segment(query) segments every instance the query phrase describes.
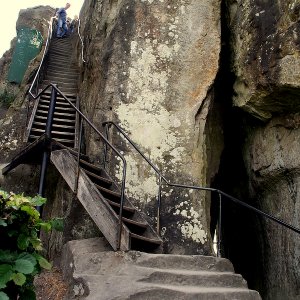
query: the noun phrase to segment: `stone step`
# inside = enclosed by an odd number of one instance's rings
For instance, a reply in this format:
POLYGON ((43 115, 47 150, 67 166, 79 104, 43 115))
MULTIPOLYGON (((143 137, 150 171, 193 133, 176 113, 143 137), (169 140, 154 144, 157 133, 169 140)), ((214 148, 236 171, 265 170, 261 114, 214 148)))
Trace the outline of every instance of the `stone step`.
POLYGON ((152 254, 135 251, 123 252, 113 252, 105 246, 105 239, 98 240, 98 249, 96 245, 96 239, 81 240, 68 242, 64 247, 62 260, 65 279, 69 281, 71 291, 76 292, 67 299, 73 299, 84 294, 84 299, 91 300, 205 300, 261 300, 258 292, 248 289, 245 280, 239 275, 234 273, 232 265, 228 260, 214 257, 196 255, 192 256, 184 255, 176 255, 152 254))
POLYGON ((140 266, 155 268, 168 269, 175 269, 196 270, 219 271, 234 272, 233 267, 229 260, 210 256, 192 255, 182 255, 160 254, 156 254, 154 255, 150 254, 141 256, 136 260, 136 264, 140 266))
POLYGON ((178 269, 163 269, 147 268, 141 267, 136 269, 139 273, 143 273, 145 277, 139 281, 158 284, 175 285, 190 285, 212 287, 226 287, 243 288, 247 288, 246 282, 241 275, 230 272, 224 272, 202 271, 194 271, 178 269))
MULTIPOLYGON (((169 285, 142 286, 137 292, 124 298, 123 296, 120 297, 110 298, 116 300, 146 300, 189 300, 260 300, 261 298, 257 292, 245 289, 237 288, 221 288, 211 287, 213 288, 188 286, 180 287, 169 285)), ((89 299, 97 299, 90 296, 89 299)), ((97 298, 99 299, 105 299, 103 298, 97 298)))

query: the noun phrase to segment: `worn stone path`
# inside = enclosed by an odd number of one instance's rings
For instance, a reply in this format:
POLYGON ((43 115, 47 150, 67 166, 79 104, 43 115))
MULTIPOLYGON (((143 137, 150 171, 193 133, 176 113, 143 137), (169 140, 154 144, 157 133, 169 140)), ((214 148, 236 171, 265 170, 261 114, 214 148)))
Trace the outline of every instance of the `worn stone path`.
POLYGON ((157 300, 215 299, 226 299, 257 300, 261 299, 258 292, 248 289, 246 281, 239 275, 234 273, 233 267, 229 260, 210 256, 190 255, 175 255, 151 254, 134 251, 124 252, 114 252, 100 239, 88 239, 90 240, 72 241, 65 245, 63 256, 63 267, 65 274, 72 288, 68 299, 111 300, 157 300))

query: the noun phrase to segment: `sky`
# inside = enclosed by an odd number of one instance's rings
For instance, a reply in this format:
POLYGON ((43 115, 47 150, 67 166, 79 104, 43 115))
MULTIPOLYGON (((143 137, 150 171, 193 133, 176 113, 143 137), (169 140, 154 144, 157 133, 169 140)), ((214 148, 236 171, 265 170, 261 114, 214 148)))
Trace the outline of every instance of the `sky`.
POLYGON ((58 7, 64 7, 68 1, 72 6, 68 9, 68 16, 72 18, 76 15, 79 15, 80 10, 84 0, 9 0, 2 6, 6 10, 1 14, 0 23, 0 59, 4 52, 10 48, 10 42, 16 35, 16 23, 18 16, 20 10, 40 5, 49 5, 55 8, 58 7))

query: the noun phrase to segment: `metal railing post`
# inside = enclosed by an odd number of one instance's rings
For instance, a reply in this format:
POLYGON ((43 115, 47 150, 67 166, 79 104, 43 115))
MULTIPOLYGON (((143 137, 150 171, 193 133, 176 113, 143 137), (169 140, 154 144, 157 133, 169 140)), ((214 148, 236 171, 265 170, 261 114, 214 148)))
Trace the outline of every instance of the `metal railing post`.
MULTIPOLYGON (((104 145, 103 161, 103 169, 106 170, 107 157, 108 147, 106 143, 104 145)), ((104 125, 105 129, 105 136, 108 141, 109 139, 109 127, 108 129, 109 125, 107 124, 104 125)))
POLYGON ((122 220, 123 214, 123 209, 125 197, 125 189, 126 177, 126 173, 127 165, 125 159, 123 159, 123 174, 121 190, 121 199, 120 203, 119 220, 119 228, 117 246, 117 250, 120 250, 121 246, 122 232, 123 224, 122 220))
POLYGON ((217 257, 221 257, 221 251, 222 233, 222 195, 219 193, 218 192, 219 198, 219 214, 218 225, 217 238, 218 236, 217 243, 217 257))
POLYGON ((160 237, 160 221, 161 205, 161 198, 162 182, 162 177, 160 173, 159 175, 159 184, 158 193, 157 210, 157 233, 160 237))
POLYGON ((83 125, 83 121, 80 115, 79 114, 80 126, 78 141, 78 145, 77 160, 76 180, 75 182, 74 193, 75 194, 77 195, 78 187, 79 178, 80 168, 80 159, 81 149, 82 141, 83 125))
MULTIPOLYGON (((54 115, 56 100, 57 93, 56 89, 52 86, 51 96, 48 114, 45 131, 46 140, 45 142, 43 155, 40 174, 39 188, 38 193, 39 195, 44 196, 45 184, 46 174, 49 162, 50 157, 51 149, 49 149, 49 142, 50 144, 52 126, 54 115)), ((37 209, 41 214, 42 210, 41 206, 38 206, 37 209)))

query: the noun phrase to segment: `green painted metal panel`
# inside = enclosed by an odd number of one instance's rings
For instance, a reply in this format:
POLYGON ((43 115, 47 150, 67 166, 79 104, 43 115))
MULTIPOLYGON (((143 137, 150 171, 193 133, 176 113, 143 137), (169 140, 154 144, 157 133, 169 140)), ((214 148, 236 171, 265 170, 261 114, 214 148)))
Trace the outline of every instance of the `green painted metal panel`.
POLYGON ((37 56, 41 49, 43 42, 43 38, 41 34, 38 30, 27 28, 22 28, 18 30, 17 37, 17 41, 12 58, 12 60, 8 74, 8 82, 21 83, 30 61, 37 56))

